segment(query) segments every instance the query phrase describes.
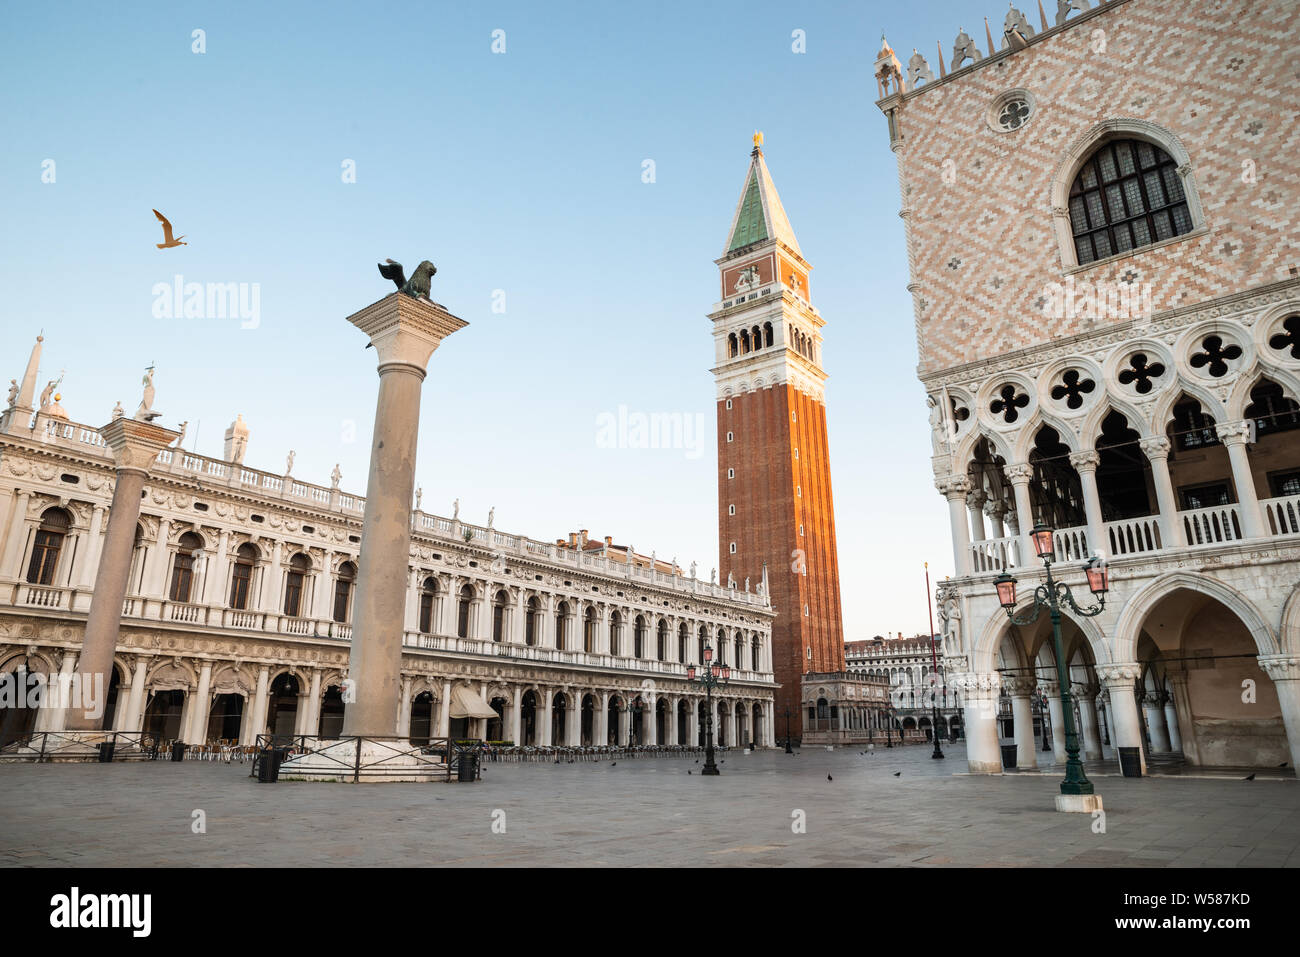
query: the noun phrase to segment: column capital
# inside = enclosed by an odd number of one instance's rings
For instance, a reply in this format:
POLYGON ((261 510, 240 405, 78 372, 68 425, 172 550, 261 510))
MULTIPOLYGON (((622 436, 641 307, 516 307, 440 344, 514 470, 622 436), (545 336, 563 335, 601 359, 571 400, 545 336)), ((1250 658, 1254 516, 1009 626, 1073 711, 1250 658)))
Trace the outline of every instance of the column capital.
POLYGON ((1094 666, 1100 680, 1108 686, 1131 686, 1140 677, 1142 668, 1140 662, 1122 662, 1118 663, 1099 663, 1094 666))
POLYGON ((1099 465, 1100 461, 1100 456, 1098 452, 1094 450, 1084 450, 1070 453, 1068 457, 1070 464, 1079 472, 1088 472, 1095 471, 1099 465))
POLYGON ((113 454, 117 471, 132 470, 147 473, 154 463, 159 452, 180 437, 180 433, 152 423, 122 416, 100 428, 99 433, 113 454))
POLYGON ((963 692, 966 697, 997 697, 1002 687, 1003 677, 997 672, 964 672, 966 673, 948 674, 947 683, 949 687, 963 692))
POLYGON ((1216 424, 1215 429, 1217 437, 1226 446, 1233 446, 1244 445, 1251 436, 1253 423, 1249 420, 1242 420, 1238 421, 1216 424))
POLYGON ((984 504, 989 501, 989 497, 983 489, 975 488, 970 491, 967 495, 967 504, 983 511, 984 504))
POLYGON ((433 352, 444 338, 466 326, 467 322, 449 313, 440 305, 399 292, 395 292, 351 315, 347 320, 368 336, 377 353, 380 369, 390 365, 413 366, 423 373, 433 352))
POLYGON ((1149 458, 1167 458, 1171 448, 1171 443, 1168 437, 1163 435, 1144 437, 1139 440, 1140 450, 1149 458))
POLYGON ((944 476, 936 480, 936 487, 939 492, 949 498, 964 496, 970 492, 972 486, 969 477, 964 474, 944 476))
POLYGON ((1147 704, 1153 706, 1163 706, 1166 696, 1163 691, 1153 690, 1147 690, 1143 696, 1143 701, 1147 704))
POLYGON ((1014 697, 1027 697, 1033 695, 1037 688, 1037 679, 1029 677, 1019 676, 1015 677, 1004 677, 1002 681, 1002 688, 1007 691, 1008 695, 1014 697))
POLYGON ((1028 463, 1017 463, 1011 465, 1005 466, 1003 470, 1005 477, 1014 485, 1028 485, 1033 476, 1033 467, 1028 463))
POLYGON ((1300 679, 1300 655, 1283 655, 1264 655, 1258 656, 1257 661, 1261 668, 1272 681, 1300 679))

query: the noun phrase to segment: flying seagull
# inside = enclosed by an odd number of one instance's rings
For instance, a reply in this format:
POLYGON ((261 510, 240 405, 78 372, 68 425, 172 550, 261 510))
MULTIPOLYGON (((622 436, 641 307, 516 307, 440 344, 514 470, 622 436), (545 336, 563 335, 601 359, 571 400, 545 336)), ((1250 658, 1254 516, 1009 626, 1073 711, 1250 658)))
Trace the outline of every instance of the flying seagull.
POLYGON ((187 245, 187 243, 180 241, 185 237, 173 237, 173 227, 169 220, 154 208, 152 211, 162 225, 165 242, 156 245, 158 249, 170 248, 181 245, 187 245))

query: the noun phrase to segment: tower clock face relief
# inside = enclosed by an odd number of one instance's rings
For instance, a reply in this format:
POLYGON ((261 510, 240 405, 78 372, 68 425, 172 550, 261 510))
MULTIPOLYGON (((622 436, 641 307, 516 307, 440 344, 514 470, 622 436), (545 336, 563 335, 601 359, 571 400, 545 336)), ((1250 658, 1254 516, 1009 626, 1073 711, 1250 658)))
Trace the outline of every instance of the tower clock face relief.
MULTIPOLYGON (((308 947, 389 916, 422 867, 436 913, 465 897, 465 868, 734 868, 743 903, 778 898, 777 867, 939 867, 946 893, 889 896, 889 917, 921 924, 945 951, 1007 913, 1035 939, 1097 939, 1097 929, 1235 931, 1290 925, 1270 869, 1300 860, 1300 182, 1295 175, 1300 0, 1062 0, 982 9, 971 0, 876 5, 876 21, 848 0, 715 4, 603 5, 595 15, 556 3, 395 4, 372 16, 231 1, 172 12, 163 5, 0 7, 6 106, 0 200, 5 225, 0 426, 0 867, 41 863, 9 887, 8 923, 23 931, 162 938, 179 952, 224 919, 262 941, 291 925, 308 947), (316 882, 285 880, 270 868, 331 868, 330 922, 316 882), (1044 871, 1008 885, 975 876, 990 863, 1044 871), (1034 906, 1010 907, 1006 887, 1050 886, 1034 906), (934 920, 953 899, 983 920, 934 920), (1187 864, 1178 882, 1152 880, 1149 867, 1187 864)), ((568 918, 594 910, 558 880, 503 908, 568 918)))

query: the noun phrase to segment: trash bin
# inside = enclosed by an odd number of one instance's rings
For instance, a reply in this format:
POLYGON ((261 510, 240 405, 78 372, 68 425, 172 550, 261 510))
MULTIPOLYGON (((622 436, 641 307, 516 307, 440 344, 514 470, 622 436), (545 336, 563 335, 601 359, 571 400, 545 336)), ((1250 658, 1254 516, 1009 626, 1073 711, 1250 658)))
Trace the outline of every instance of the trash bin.
POLYGON ((171 755, 171 760, 176 761, 180 761, 184 759, 187 746, 183 741, 175 741, 172 746, 171 755))
POLYGON ((1017 744, 1005 744, 1001 746, 1002 766, 1006 769, 1012 769, 1016 767, 1017 757, 1017 744))
POLYGON ((464 751, 459 755, 458 768, 458 782, 471 782, 478 779, 478 755, 476 751, 464 751))
POLYGON ((98 759, 100 763, 112 763, 114 752, 114 742, 110 740, 99 742, 99 755, 98 759))
POLYGON ((1142 777, 1140 747, 1118 747, 1119 756, 1123 777, 1142 777))
POLYGON ((281 764, 288 750, 284 748, 266 748, 259 752, 257 775, 259 783, 277 783, 281 764))

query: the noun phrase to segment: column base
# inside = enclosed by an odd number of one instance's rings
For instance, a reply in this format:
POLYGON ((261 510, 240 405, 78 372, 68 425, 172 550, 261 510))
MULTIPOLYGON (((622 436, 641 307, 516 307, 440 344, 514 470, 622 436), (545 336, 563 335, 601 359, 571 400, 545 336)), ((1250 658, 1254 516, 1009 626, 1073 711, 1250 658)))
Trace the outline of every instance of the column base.
POLYGON ((1094 794, 1058 794, 1055 798, 1055 809, 1059 812, 1070 812, 1091 813, 1103 809, 1102 799, 1100 795, 1094 794))

